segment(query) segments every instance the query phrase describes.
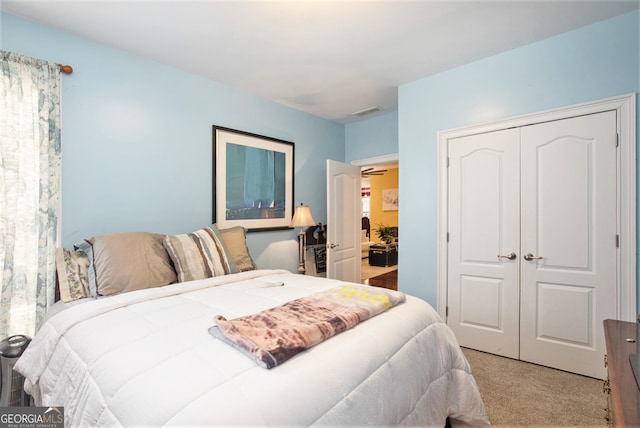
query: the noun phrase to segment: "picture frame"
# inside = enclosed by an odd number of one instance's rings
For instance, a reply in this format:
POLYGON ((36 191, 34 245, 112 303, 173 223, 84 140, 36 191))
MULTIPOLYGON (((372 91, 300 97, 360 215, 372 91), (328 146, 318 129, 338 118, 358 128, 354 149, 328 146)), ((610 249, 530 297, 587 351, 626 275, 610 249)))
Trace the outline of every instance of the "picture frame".
POLYGON ((398 188, 395 189, 386 189, 382 190, 382 205, 383 211, 399 211, 399 207, 398 188))
POLYGON ((213 222, 223 229, 242 225, 248 232, 288 229, 293 215, 294 161, 295 143, 274 138, 213 125, 213 222))

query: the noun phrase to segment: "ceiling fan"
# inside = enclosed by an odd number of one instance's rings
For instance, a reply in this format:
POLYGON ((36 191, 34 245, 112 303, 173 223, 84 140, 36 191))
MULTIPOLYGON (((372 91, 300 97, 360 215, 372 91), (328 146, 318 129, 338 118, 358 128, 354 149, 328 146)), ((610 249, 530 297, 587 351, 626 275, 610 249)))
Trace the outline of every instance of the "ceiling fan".
POLYGON ((362 177, 377 176, 384 175, 384 173, 388 171, 386 169, 376 170, 372 167, 371 168, 367 168, 362 170, 361 173, 362 177))

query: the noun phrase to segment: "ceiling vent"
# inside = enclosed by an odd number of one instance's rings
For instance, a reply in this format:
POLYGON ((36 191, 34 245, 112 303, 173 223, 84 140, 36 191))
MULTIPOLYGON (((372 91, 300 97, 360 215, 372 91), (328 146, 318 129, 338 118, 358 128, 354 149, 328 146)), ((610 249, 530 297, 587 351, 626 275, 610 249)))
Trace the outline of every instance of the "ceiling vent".
POLYGON ((380 111, 380 108, 377 106, 373 106, 351 113, 351 115, 356 116, 363 116, 374 113, 380 111))

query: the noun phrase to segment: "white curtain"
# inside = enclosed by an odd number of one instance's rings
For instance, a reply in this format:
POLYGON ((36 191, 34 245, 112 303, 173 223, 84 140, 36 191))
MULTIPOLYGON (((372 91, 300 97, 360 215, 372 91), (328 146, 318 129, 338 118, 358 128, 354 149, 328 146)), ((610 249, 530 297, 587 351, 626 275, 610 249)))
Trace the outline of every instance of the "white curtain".
POLYGON ((46 310, 53 304, 55 295, 55 248, 57 243, 61 161, 60 134, 60 72, 59 65, 0 50, 0 275, 0 339, 16 334, 33 335, 46 310))

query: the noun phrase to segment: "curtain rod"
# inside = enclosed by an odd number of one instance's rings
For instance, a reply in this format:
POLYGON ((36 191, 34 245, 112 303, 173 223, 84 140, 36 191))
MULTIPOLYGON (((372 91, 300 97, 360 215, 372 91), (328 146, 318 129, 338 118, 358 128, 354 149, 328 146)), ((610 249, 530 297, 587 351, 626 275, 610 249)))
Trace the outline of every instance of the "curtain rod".
POLYGON ((60 64, 59 67, 61 72, 68 74, 72 74, 73 70, 73 68, 69 65, 64 65, 60 64))

